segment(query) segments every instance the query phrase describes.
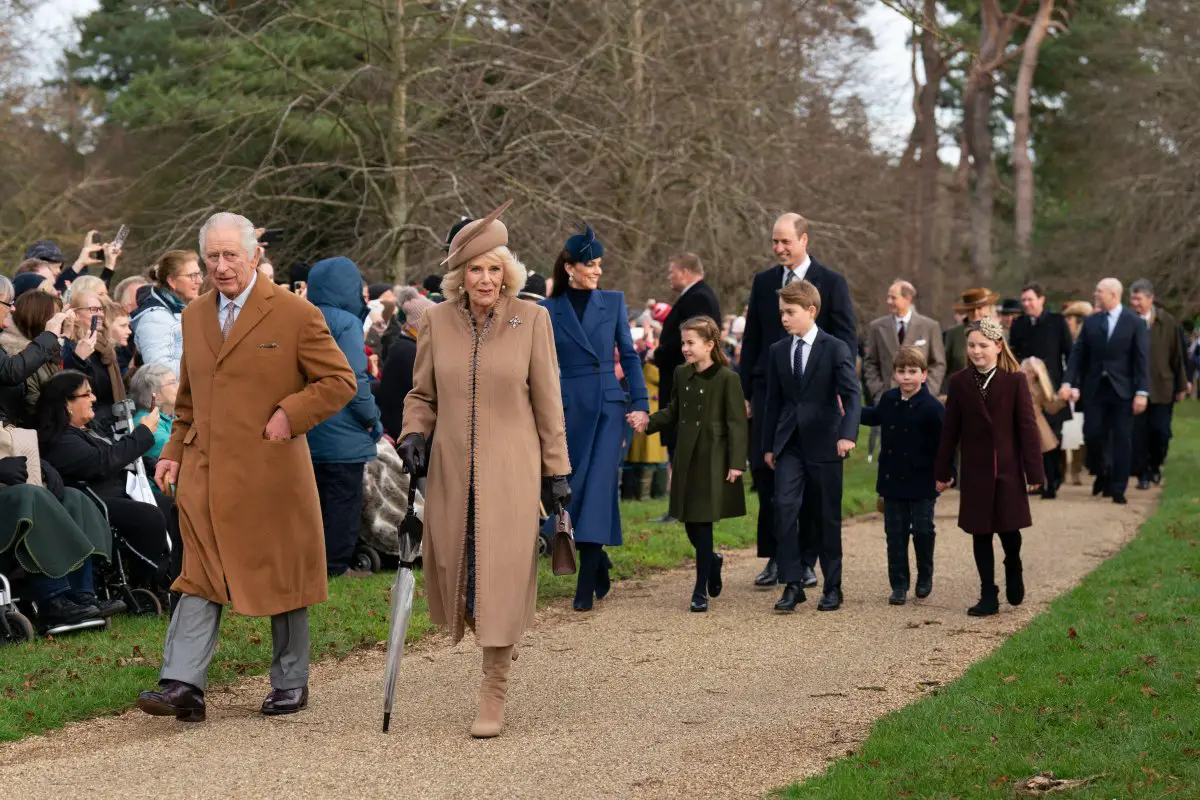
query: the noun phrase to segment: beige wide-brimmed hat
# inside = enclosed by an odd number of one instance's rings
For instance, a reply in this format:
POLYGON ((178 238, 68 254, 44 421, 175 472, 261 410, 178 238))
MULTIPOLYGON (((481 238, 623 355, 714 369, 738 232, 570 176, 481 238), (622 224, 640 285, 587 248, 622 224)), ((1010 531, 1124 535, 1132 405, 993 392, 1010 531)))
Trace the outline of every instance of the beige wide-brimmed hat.
POLYGON ((960 302, 953 305, 954 310, 961 313, 987 306, 996 304, 999 300, 999 295, 986 288, 970 288, 962 293, 960 302))
POLYGON ((468 263, 473 259, 498 247, 506 246, 508 242, 508 234, 506 226, 498 218, 512 204, 513 200, 508 200, 485 217, 467 224, 453 238, 446 259, 442 262, 450 272, 468 263))

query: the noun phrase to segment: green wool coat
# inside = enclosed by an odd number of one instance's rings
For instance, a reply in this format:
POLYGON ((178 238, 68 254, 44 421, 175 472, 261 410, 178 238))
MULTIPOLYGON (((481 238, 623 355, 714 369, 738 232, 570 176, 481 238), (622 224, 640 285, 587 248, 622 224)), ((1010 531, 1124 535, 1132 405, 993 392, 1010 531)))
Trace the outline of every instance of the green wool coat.
POLYGON ((648 433, 653 433, 675 426, 677 431, 670 496, 669 515, 684 522, 711 522, 746 515, 745 495, 742 478, 731 484, 724 479, 730 469, 745 470, 748 451, 748 423, 740 381, 734 371, 716 364, 699 374, 692 365, 686 364, 675 369, 670 405, 650 416, 648 433))

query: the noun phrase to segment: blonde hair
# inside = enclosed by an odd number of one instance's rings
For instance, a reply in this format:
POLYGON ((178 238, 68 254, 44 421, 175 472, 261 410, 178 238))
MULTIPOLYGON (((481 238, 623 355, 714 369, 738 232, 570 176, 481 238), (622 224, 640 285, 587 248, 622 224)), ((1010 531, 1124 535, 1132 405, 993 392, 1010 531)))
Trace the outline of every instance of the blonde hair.
POLYGON ((1053 398, 1054 394, 1049 376, 1044 362, 1040 359, 1036 357, 1029 357, 1020 363, 1020 369, 1025 372, 1032 375, 1040 389, 1044 398, 1053 398))
POLYGON ((802 279, 793 281, 781 289, 778 293, 780 300, 789 305, 796 305, 806 308, 815 308, 818 314, 821 307, 821 298, 820 293, 816 286, 810 282, 802 279))
POLYGON ((966 328, 966 335, 968 339, 971 333, 978 332, 986 338, 999 344, 1000 350, 997 361, 997 368, 1007 372, 1016 372, 1020 370, 1020 366, 1003 334, 1003 329, 998 321, 991 317, 985 317, 984 319, 970 323, 966 328))
POLYGON ((721 330, 715 321, 707 316, 697 316, 687 320, 681 325, 680 332, 691 331, 697 334, 703 341, 713 343, 713 349, 711 355, 713 361, 722 366, 728 366, 729 360, 722 347, 721 330))
POLYGON ((467 268, 473 265, 481 266, 502 265, 504 273, 502 293, 514 298, 524 287, 528 274, 527 269, 506 246, 500 246, 473 259, 468 263, 447 272, 442 280, 441 293, 449 302, 457 302, 465 296, 465 276, 467 268))
POLYGON ((63 296, 64 302, 68 304, 73 308, 78 308, 74 299, 77 295, 92 294, 102 298, 102 291, 107 288, 104 282, 100 277, 89 275, 83 275, 73 280, 63 296))

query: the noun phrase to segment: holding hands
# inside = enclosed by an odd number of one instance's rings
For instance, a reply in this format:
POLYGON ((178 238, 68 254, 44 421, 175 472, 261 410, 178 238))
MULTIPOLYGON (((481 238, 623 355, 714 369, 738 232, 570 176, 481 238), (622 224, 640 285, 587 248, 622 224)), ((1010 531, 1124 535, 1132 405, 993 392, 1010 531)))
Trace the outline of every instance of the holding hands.
POLYGON ((633 411, 626 415, 626 422, 638 433, 644 433, 647 429, 649 421, 649 413, 642 411, 633 411))
POLYGON ((730 483, 735 483, 744 474, 744 470, 731 469, 727 472, 726 481, 730 483))

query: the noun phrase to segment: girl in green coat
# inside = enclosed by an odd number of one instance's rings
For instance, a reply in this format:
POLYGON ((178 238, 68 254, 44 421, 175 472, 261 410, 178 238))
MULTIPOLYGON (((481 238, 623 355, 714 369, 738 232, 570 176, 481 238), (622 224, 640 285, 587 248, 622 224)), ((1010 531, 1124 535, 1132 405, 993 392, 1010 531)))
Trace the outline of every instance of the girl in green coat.
POLYGON ((676 369, 670 405, 652 415, 644 429, 651 434, 671 427, 677 428, 677 442, 674 454, 669 515, 684 522, 689 539, 696 549, 696 581, 691 602, 691 612, 708 611, 708 597, 720 595, 722 556, 713 551, 713 526, 720 519, 746 515, 742 478, 748 450, 748 424, 739 377, 728 366, 728 359, 720 345, 720 327, 710 317, 695 317, 682 324, 682 352, 686 363, 676 369))

